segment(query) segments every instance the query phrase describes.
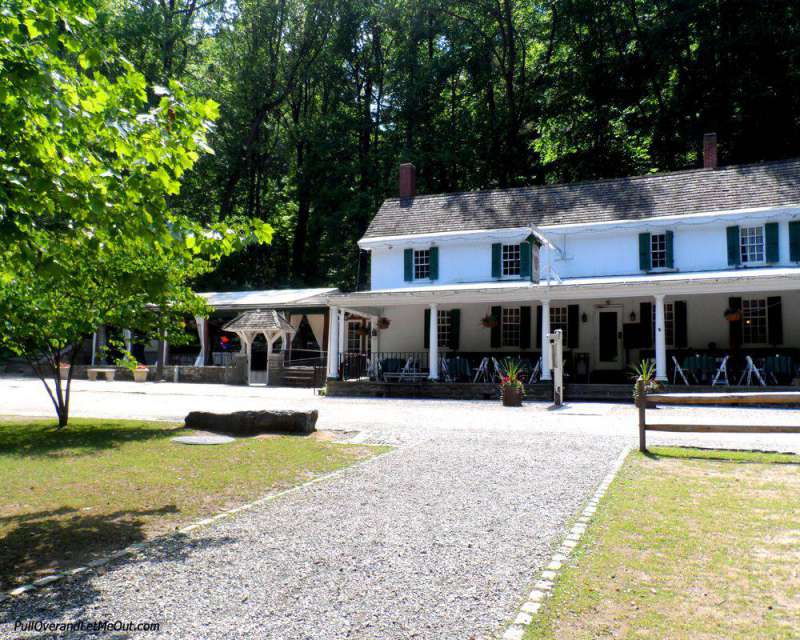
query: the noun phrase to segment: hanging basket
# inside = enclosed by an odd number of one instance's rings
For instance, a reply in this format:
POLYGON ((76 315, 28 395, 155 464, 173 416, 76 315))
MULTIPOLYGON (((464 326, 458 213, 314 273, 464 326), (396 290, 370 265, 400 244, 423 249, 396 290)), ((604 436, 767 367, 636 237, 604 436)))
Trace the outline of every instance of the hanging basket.
POLYGON ((384 317, 380 317, 377 322, 377 327, 381 330, 385 330, 389 328, 391 324, 391 320, 388 318, 384 317))
POLYGON ((487 315, 482 318, 481 321, 482 326, 490 329, 495 328, 499 325, 498 319, 491 315, 487 315))
POLYGON ((741 310, 734 310, 726 309, 724 316, 727 321, 732 322, 741 321, 741 310))

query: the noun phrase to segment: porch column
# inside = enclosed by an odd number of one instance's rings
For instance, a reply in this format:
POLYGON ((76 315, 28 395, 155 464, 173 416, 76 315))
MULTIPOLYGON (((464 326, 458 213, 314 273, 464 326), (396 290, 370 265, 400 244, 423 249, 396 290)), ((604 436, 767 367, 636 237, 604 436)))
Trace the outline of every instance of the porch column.
POLYGON ((660 381, 667 381, 666 339, 665 330, 664 294, 658 294, 654 296, 655 298, 655 343, 656 365, 656 379, 660 381))
POLYGON ((551 372, 552 365, 550 348, 548 336, 550 332, 550 307, 549 300, 541 300, 542 312, 541 316, 542 324, 541 332, 542 336, 541 351, 542 365, 541 380, 549 381, 552 379, 551 372))
POLYGON ((438 305, 434 303, 429 305, 430 310, 429 327, 429 379, 436 381, 439 377, 438 332, 438 305))
POLYGON ((92 344, 91 363, 90 361, 91 366, 95 366, 96 357, 97 351, 97 346, 98 338, 97 331, 94 331, 92 338, 92 344))
POLYGON ((378 321, 378 316, 369 316, 370 328, 370 345, 369 343, 371 361, 373 365, 378 362, 379 344, 378 331, 377 327, 378 321))
POLYGON ((196 315, 195 319, 197 327, 199 342, 200 340, 200 351, 195 361, 194 366, 199 367, 205 366, 208 338, 207 318, 196 315))
POLYGON ((327 353, 327 370, 329 378, 338 378, 338 356, 339 348, 338 344, 339 332, 339 309, 336 307, 330 307, 329 312, 329 323, 327 353))
POLYGON ((123 329, 123 339, 126 351, 130 352, 132 348, 132 333, 130 329, 123 329))

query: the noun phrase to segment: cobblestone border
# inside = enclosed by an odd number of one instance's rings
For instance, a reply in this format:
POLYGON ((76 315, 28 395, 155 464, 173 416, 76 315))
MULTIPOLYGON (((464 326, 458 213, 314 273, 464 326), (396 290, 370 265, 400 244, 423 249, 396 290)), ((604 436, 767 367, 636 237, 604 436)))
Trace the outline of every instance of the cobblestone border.
POLYGON ((601 482, 597 489, 588 502, 577 521, 552 557, 550 562, 541 573, 538 580, 522 605, 512 624, 507 628, 502 636, 502 640, 522 640, 527 627, 531 624, 534 614, 538 613, 545 600, 551 593, 555 580, 565 561, 577 546, 587 527, 596 512, 597 506, 620 469, 631 450, 630 446, 626 446, 614 463, 611 469, 601 482))
MULTIPOLYGON (((272 494, 268 494, 253 501, 225 511, 208 518, 197 521, 168 534, 156 537, 146 541, 132 544, 107 556, 98 558, 78 567, 46 576, 8 591, 0 593, 0 604, 28 593, 33 592, 105 566, 114 561, 141 551, 147 547, 195 530, 232 516, 240 512, 252 509, 263 504, 321 482, 326 481, 397 452, 402 448, 398 445, 393 445, 392 449, 338 470, 330 472, 293 487, 272 494)), ((354 439, 347 439, 341 444, 352 444, 354 439)), ((364 443, 357 443, 366 446, 378 446, 364 443)))

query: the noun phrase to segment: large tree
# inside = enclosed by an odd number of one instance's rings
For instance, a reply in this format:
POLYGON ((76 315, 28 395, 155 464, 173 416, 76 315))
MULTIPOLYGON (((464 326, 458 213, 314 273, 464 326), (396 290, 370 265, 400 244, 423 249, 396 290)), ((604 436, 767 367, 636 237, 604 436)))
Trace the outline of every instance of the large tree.
POLYGON ((188 97, 178 82, 148 88, 146 81, 94 25, 95 13, 88 0, 10 0, 0 12, 0 294, 1 343, 11 351, 27 358, 46 385, 62 427, 68 423, 71 372, 62 380, 62 364, 73 363, 87 335, 105 323, 136 330, 141 336, 180 334, 183 316, 203 311, 203 302, 191 292, 190 281, 213 267, 217 260, 251 242, 269 241, 272 229, 260 221, 234 221, 205 225, 170 208, 170 200, 179 195, 182 175, 194 166, 200 154, 210 152, 206 137, 217 114, 217 104, 188 97))

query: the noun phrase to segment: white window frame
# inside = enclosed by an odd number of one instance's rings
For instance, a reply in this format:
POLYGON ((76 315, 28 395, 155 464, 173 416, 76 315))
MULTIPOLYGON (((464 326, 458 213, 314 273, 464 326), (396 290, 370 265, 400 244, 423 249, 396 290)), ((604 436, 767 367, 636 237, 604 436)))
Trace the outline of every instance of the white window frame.
POLYGON ((451 336, 452 322, 452 313, 448 310, 438 310, 437 315, 437 330, 438 346, 440 349, 449 348, 451 336))
POLYGON ((346 345, 346 353, 363 353, 363 337, 359 332, 359 330, 362 326, 362 320, 347 320, 346 345), (354 339, 357 344, 357 347, 355 351, 351 349, 354 339))
POLYGON ((430 280, 430 249, 413 250, 413 270, 414 280, 430 280))
POLYGON ((650 233, 650 248, 651 270, 660 270, 667 269, 667 232, 650 233), (657 265, 657 257, 659 263, 657 265))
POLYGON ((766 246, 765 229, 764 225, 748 225, 739 227, 739 247, 740 263, 743 265, 761 265, 766 264, 766 246), (751 253, 755 253, 755 255, 751 260, 751 253), (760 257, 757 256, 760 251, 760 257))
POLYGON ((519 348, 521 341, 521 311, 520 307, 502 307, 501 316, 501 345, 504 347, 514 347, 519 348))
POLYGON ((521 244, 503 244, 501 252, 501 273, 502 277, 511 278, 521 277, 521 244))
POLYGON ((568 306, 550 306, 550 329, 551 333, 555 332, 558 328, 562 330, 562 344, 566 346, 569 343, 568 338, 568 306))
POLYGON ((768 311, 766 298, 748 298, 742 300, 741 312, 742 334, 742 341, 743 345, 761 346, 768 344, 769 338, 768 311), (752 330, 753 326, 753 320, 757 320, 761 323, 763 323, 763 339, 753 340, 753 337, 761 338, 762 336, 754 336, 752 330))
MULTIPOLYGON (((664 318, 665 344, 667 347, 674 348, 675 341, 674 302, 664 302, 664 318)), ((656 306, 652 304, 652 318, 653 344, 655 344, 656 338, 656 306)))

